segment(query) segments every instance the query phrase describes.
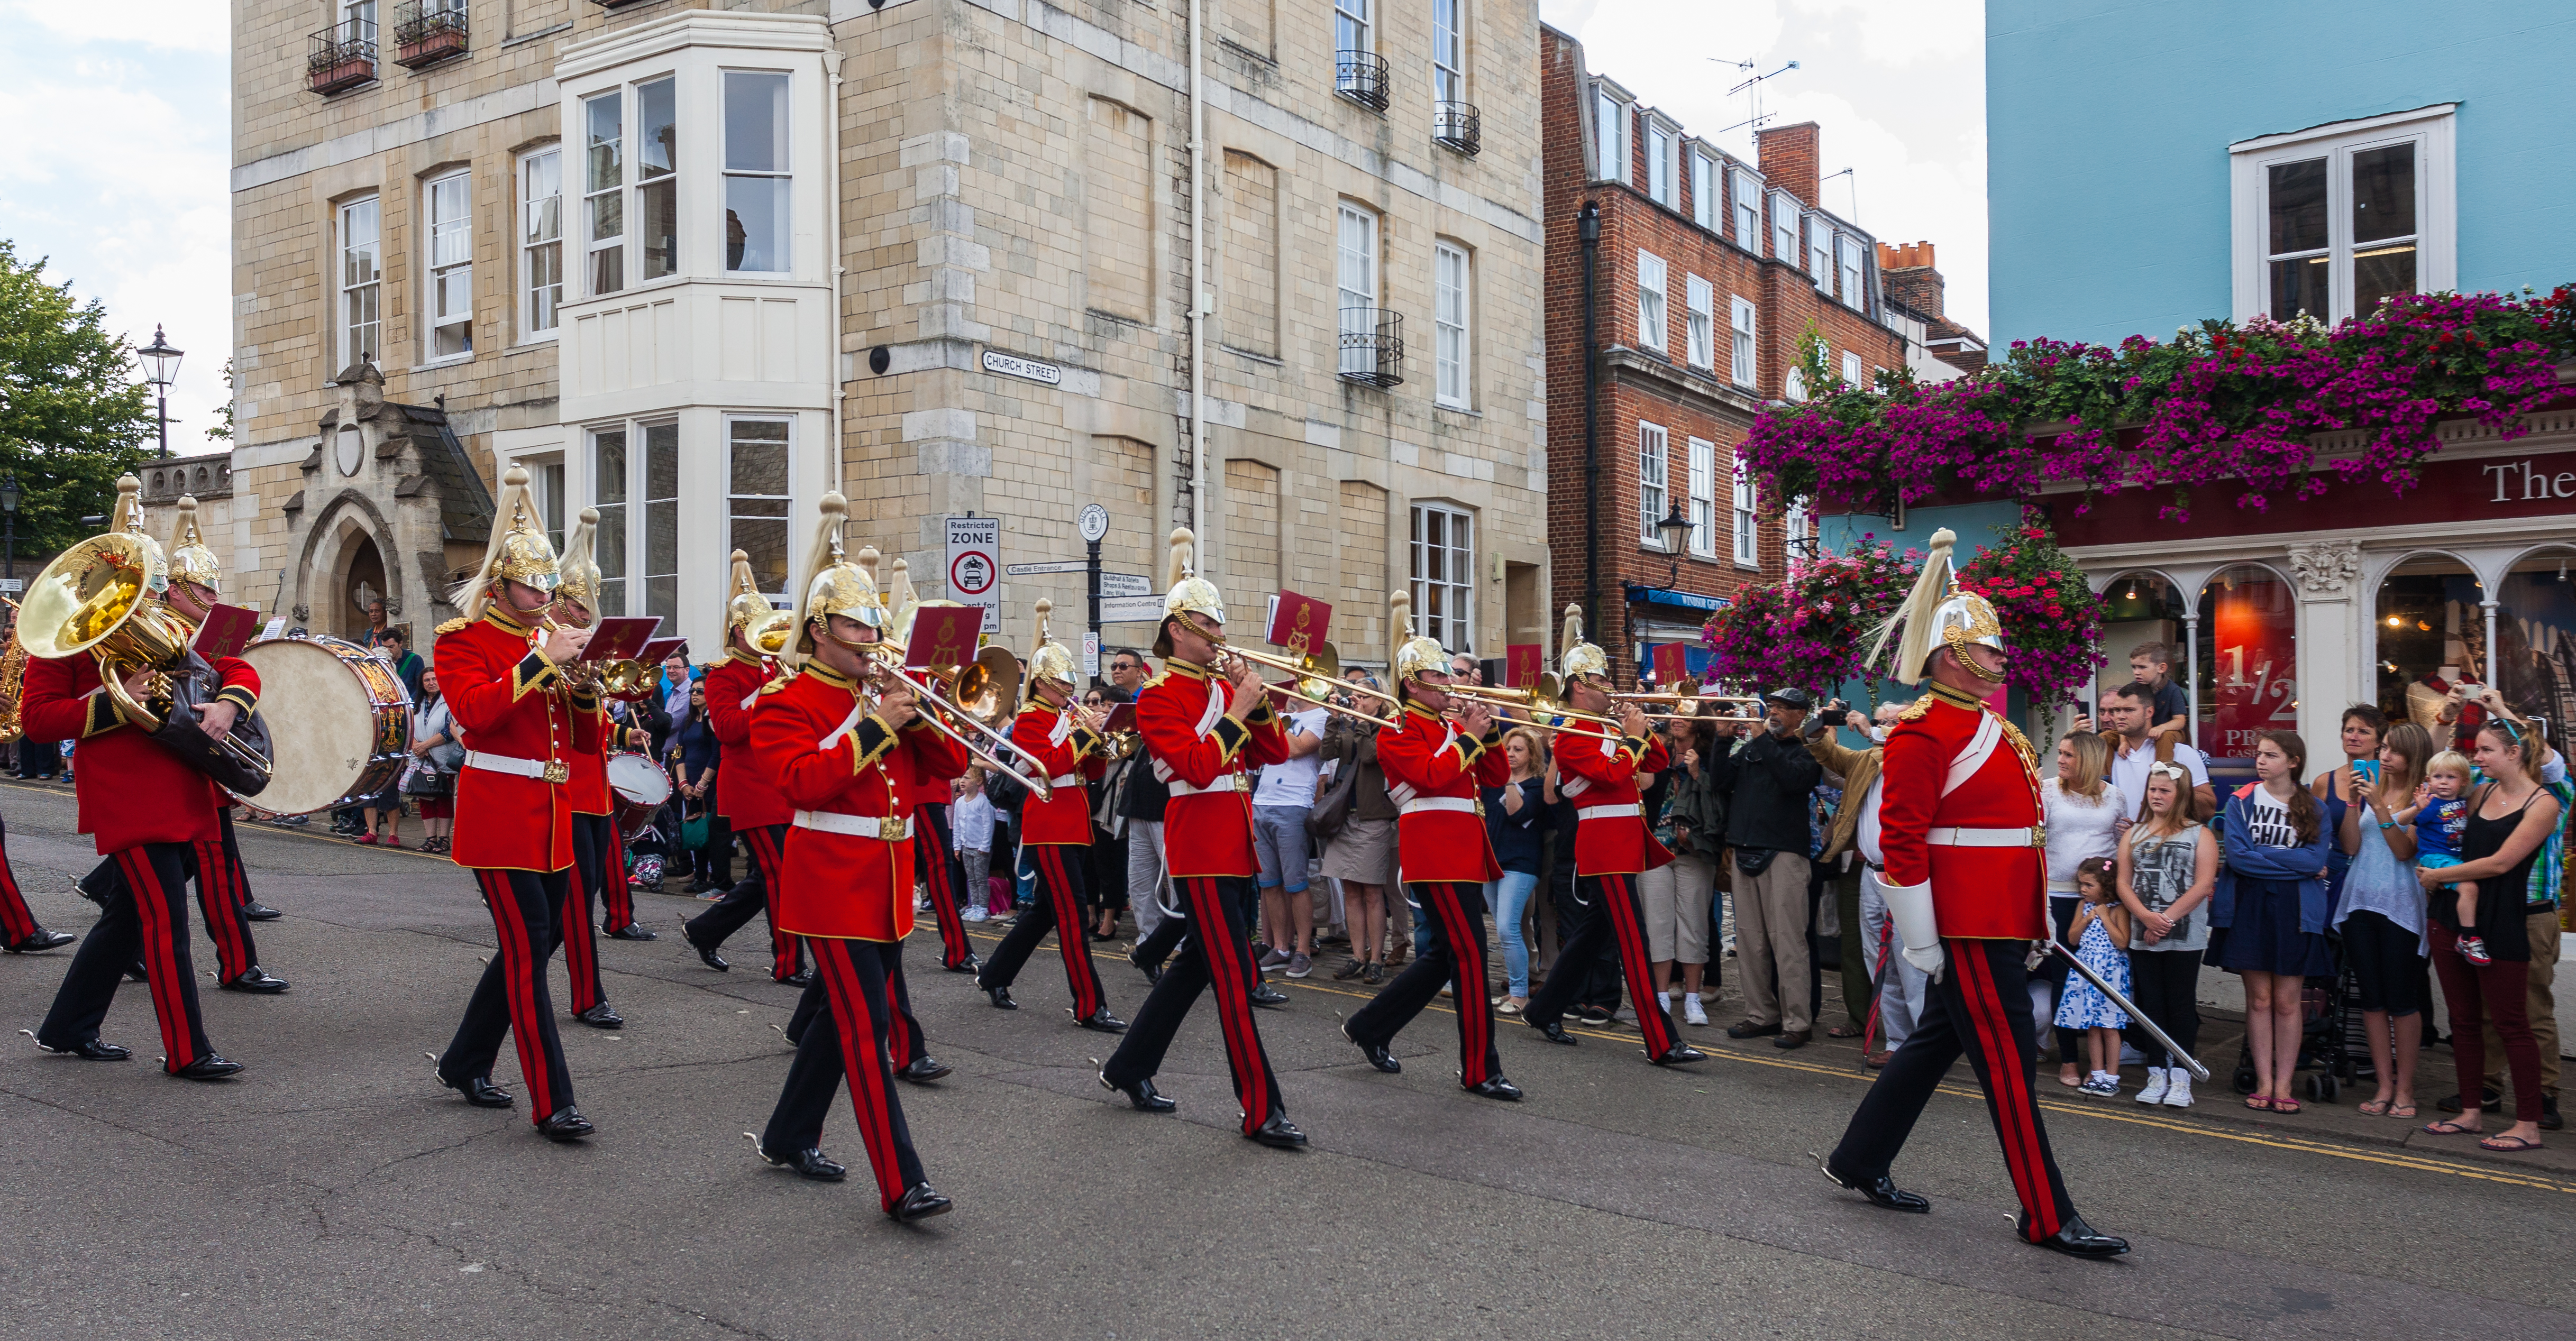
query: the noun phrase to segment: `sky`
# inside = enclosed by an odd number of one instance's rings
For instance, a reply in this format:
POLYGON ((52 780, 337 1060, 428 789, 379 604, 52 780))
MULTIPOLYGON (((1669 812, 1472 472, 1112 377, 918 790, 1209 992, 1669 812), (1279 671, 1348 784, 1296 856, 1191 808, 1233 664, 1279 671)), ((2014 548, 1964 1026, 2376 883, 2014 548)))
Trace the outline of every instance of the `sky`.
MULTIPOLYGON (((147 345, 158 322, 186 356, 170 402, 172 451, 205 451, 213 410, 228 398, 219 372, 230 353, 228 9, 223 0, 0 0, 0 166, 0 236, 15 240, 21 258, 48 257, 47 278, 105 303, 109 328, 147 345)), ((1987 276, 1982 0, 1540 0, 1543 20, 1583 40, 1588 62, 1699 134, 1751 159, 1751 129, 1724 130, 1751 115, 1747 95, 1726 96, 1743 60, 1765 75, 1796 59, 1801 65, 1761 84, 1762 110, 1777 125, 1812 119, 1821 125, 1822 173, 1855 170, 1826 184, 1824 204, 1889 242, 1934 241, 1953 319, 1984 332, 1987 276)))

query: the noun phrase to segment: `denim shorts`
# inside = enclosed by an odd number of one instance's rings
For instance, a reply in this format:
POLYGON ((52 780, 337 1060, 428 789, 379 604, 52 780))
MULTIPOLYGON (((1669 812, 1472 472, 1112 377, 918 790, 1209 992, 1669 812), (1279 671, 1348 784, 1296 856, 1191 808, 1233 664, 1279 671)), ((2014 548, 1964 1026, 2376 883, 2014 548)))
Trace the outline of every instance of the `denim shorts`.
POLYGON ((1281 888, 1290 893, 1304 891, 1308 884, 1310 839, 1306 825, 1312 808, 1299 806, 1253 806, 1255 846, 1259 863, 1258 885, 1263 889, 1281 888))

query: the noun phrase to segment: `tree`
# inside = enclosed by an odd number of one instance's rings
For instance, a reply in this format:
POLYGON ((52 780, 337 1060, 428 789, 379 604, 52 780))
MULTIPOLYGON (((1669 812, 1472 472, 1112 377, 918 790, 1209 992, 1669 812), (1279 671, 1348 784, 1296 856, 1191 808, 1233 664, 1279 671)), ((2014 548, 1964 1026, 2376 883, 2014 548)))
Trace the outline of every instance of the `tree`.
POLYGON ((0 239, 0 468, 15 472, 22 492, 17 541, 36 553, 68 547, 91 532, 79 519, 104 513, 114 498, 116 477, 134 470, 147 454, 143 444, 154 428, 153 408, 147 387, 132 378, 131 345, 124 336, 107 332, 103 305, 94 299, 83 305, 72 296, 70 283, 48 284, 40 278, 46 261, 21 262, 11 241, 0 239))

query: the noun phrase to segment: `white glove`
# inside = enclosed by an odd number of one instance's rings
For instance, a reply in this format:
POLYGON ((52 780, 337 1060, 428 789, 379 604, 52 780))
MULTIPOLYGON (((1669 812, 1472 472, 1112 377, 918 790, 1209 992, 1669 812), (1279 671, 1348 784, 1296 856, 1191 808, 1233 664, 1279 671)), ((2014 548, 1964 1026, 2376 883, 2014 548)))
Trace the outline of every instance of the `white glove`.
POLYGON ((1946 951, 1937 943, 1921 949, 1906 945, 1902 952, 1906 961, 1936 982, 1940 981, 1946 965, 1946 951))
POLYGON ((2032 941, 2025 959, 2025 972, 2034 972, 2051 958, 2048 941, 2032 941))
POLYGON ((1902 954, 1907 962, 1937 981, 1946 965, 1946 953, 1939 934, 1930 885, 1926 883, 1901 887, 1882 884, 1881 889, 1902 946, 1902 954))

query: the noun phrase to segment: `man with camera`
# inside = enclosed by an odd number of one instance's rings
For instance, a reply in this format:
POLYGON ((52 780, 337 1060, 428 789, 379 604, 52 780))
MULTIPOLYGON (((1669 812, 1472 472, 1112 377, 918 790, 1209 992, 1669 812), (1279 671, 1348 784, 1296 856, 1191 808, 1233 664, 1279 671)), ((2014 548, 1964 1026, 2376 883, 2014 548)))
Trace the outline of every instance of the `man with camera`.
POLYGON ((1710 785, 1729 799, 1726 841, 1732 849, 1737 946, 1748 1015, 1726 1031, 1735 1040, 1773 1035, 1776 1047, 1793 1050, 1811 1040, 1813 1016, 1808 949, 1810 860, 1809 799, 1823 772, 1798 735, 1814 701, 1805 690, 1789 686, 1765 694, 1762 728, 1749 740, 1713 742, 1710 785))

